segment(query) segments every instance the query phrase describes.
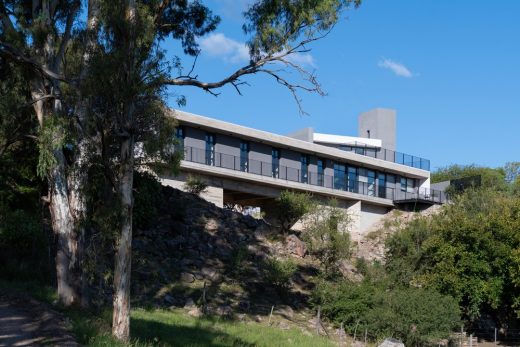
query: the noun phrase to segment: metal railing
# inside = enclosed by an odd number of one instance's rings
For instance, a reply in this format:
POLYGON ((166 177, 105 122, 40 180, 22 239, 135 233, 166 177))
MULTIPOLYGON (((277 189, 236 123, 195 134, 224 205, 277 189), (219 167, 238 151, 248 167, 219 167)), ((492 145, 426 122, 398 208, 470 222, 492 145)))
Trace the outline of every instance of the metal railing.
POLYGON ((429 189, 423 188, 414 188, 414 191, 402 191, 400 190, 396 192, 394 199, 395 202, 416 201, 420 202, 445 203, 447 200, 447 196, 445 192, 438 190, 429 189))
MULTIPOLYGON (((350 192, 359 194, 393 200, 404 197, 406 197, 400 194, 413 194, 411 193, 402 192, 390 187, 380 187, 375 181, 373 182, 349 179, 347 172, 340 177, 322 174, 308 170, 304 171, 296 168, 274 164, 271 162, 267 162, 242 158, 241 157, 193 147, 183 147, 184 155, 184 160, 191 162, 233 170, 245 172, 256 175, 275 178, 288 181, 302 183, 325 188, 350 192)), ((440 192, 434 191, 436 193, 417 195, 421 197, 428 197, 427 201, 440 202, 437 198, 440 192)))
POLYGON ((383 148, 376 148, 367 146, 359 145, 354 146, 343 146, 339 147, 339 149, 370 157, 392 162, 399 164, 430 171, 430 161, 427 159, 383 148))

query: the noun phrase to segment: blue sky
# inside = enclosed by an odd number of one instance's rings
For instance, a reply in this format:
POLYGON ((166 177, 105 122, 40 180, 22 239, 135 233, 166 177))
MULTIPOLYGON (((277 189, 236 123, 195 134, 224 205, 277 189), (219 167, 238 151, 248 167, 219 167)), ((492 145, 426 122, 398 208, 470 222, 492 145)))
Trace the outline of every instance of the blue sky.
MULTIPOLYGON (((301 116, 290 93, 267 76, 250 76, 245 79, 251 85, 243 87, 243 96, 238 96, 233 87, 224 87, 218 98, 192 87, 172 88, 171 92, 185 95, 188 103, 182 110, 281 134, 309 126, 318 132, 351 135, 357 135, 357 114, 378 106, 397 109, 397 150, 430 159, 433 169, 451 164, 475 164, 496 167, 511 161, 520 161, 520 20, 520 1, 506 0, 495 2, 479 0, 452 1, 424 0, 365 0, 360 8, 346 13, 330 35, 312 46, 312 52, 298 57, 300 62, 310 69, 315 69, 323 88, 327 93, 326 97, 300 93, 307 116, 301 116)), ((217 80, 244 64, 245 54, 243 43, 246 39, 241 30, 242 20, 241 13, 249 0, 213 0, 205 2, 223 21, 214 34, 201 40, 202 53, 198 60, 195 72, 201 80, 217 80)), ((183 64, 191 67, 191 59, 187 58, 183 64)))

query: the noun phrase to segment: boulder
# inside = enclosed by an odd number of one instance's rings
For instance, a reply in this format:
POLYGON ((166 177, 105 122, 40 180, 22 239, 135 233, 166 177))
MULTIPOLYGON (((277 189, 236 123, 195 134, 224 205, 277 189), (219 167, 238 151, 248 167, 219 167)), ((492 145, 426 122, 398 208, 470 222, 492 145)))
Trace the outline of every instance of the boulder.
POLYGON ((387 338, 377 347, 405 347, 404 343, 403 343, 400 341, 393 338, 387 338))
POLYGON ((288 253, 303 258, 307 252, 307 248, 304 242, 299 239, 296 235, 292 234, 286 237, 286 249, 288 253))
POLYGON ((193 274, 185 272, 183 272, 180 277, 182 282, 189 283, 191 283, 195 281, 195 276, 193 274))

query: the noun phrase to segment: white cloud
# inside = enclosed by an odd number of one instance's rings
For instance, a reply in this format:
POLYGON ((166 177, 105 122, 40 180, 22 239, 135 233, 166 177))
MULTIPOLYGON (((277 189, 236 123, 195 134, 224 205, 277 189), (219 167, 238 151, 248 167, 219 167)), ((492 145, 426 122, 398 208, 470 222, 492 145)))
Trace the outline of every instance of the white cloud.
POLYGON ((287 60, 295 64, 303 66, 309 66, 314 67, 316 66, 314 60, 313 56, 307 53, 301 54, 303 53, 295 53, 286 57, 287 60))
MULTIPOLYGON (((248 46, 243 42, 237 41, 227 37, 222 33, 213 33, 198 41, 203 54, 206 54, 210 56, 219 58, 229 63, 238 64, 243 64, 248 63, 250 58, 248 46)), ((298 65, 315 67, 315 64, 313 56, 307 53, 294 53, 284 58, 291 62, 298 65)))
POLYGON ((402 64, 389 59, 384 58, 378 62, 378 66, 381 68, 388 69, 392 71, 395 75, 402 77, 410 78, 415 76, 406 66, 402 64))
POLYGON ((222 33, 213 33, 199 41, 202 52, 212 56, 221 58, 225 61, 233 63, 243 63, 249 61, 249 50, 245 43, 236 41, 227 37, 222 33))

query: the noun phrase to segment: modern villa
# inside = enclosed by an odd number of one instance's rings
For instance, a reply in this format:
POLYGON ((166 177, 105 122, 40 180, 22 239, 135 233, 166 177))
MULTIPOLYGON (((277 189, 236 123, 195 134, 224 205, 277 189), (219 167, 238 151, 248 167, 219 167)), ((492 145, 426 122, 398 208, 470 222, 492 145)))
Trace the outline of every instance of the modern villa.
POLYGON ((235 204, 258 207, 267 212, 274 207, 274 199, 284 190, 308 192, 318 197, 337 199, 339 206, 347 210, 352 220, 351 232, 354 239, 360 236, 389 211, 395 208, 417 208, 446 202, 444 192, 430 189, 430 164, 429 160, 396 151, 396 114, 394 110, 377 108, 359 115, 358 137, 317 133, 310 127, 285 136, 258 130, 214 119, 179 111, 173 111, 173 115, 178 121, 176 136, 180 143, 179 147, 184 153, 179 176, 161 176, 163 184, 182 189, 189 174, 199 177, 208 184, 208 191, 202 196, 220 207, 235 204))

